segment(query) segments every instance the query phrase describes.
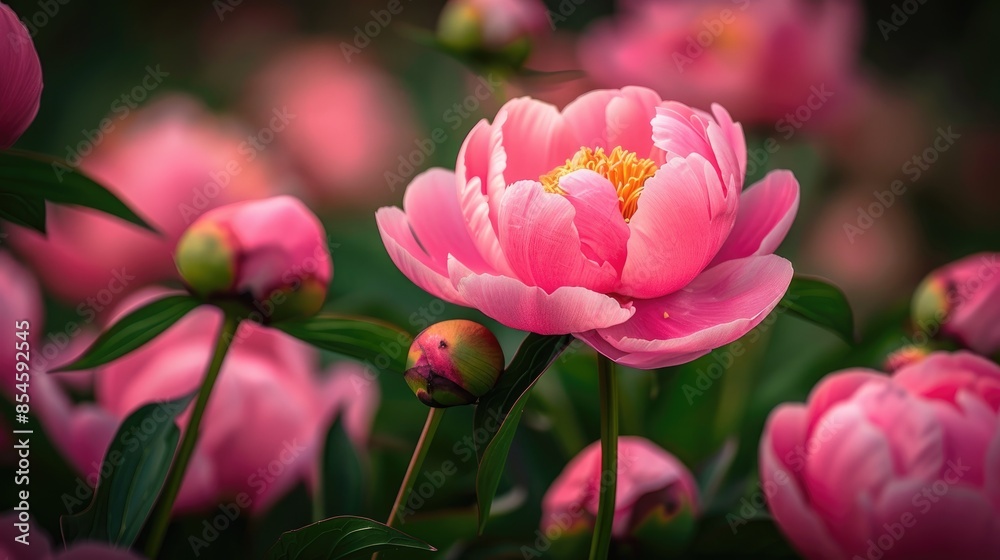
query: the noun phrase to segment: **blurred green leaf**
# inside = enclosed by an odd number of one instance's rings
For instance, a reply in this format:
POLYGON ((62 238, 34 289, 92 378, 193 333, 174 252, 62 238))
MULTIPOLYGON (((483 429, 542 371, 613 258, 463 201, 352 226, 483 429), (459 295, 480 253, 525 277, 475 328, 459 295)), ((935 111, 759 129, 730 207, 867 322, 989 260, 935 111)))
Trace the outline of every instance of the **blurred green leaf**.
POLYGON ((405 360, 412 338, 410 334, 403 330, 387 323, 365 318, 357 318, 327 313, 322 313, 308 319, 278 322, 274 326, 290 335, 319 348, 341 354, 373 365, 380 370, 388 370, 402 373, 405 369, 405 360))
POLYGON ((99 336, 81 357, 72 363, 53 371, 58 372, 89 369, 103 365, 124 356, 149 342, 203 303, 189 294, 169 296, 146 305, 126 315, 99 336))
POLYGON ((845 295, 839 288, 822 280, 796 275, 792 280, 788 290, 779 305, 797 315, 832 331, 850 344, 854 344, 855 340, 853 312, 845 295))
POLYGON ((40 197, 23 196, 11 193, 0 192, 0 219, 6 220, 17 225, 33 229, 41 233, 46 233, 46 213, 45 200, 40 197))
POLYGON ((92 502, 86 509, 76 515, 64 515, 59 519, 64 540, 68 544, 79 541, 95 540, 124 548, 130 547, 138 536, 164 484, 181 433, 174 420, 188 405, 193 394, 174 400, 144 405, 126 418, 117 431, 105 456, 101 467, 102 478, 98 483, 92 502), (143 437, 135 436, 140 431, 143 437))
POLYGON ((344 516, 327 519, 296 530, 284 533, 270 550, 267 557, 271 560, 311 560, 317 558, 332 560, 367 559, 378 551, 405 550, 436 551, 434 547, 393 528, 366 518, 344 516))
POLYGON ((319 497, 322 505, 320 509, 322 519, 359 512, 363 504, 366 481, 360 460, 354 447, 345 430, 342 417, 337 417, 327 432, 321 466, 321 480, 319 497))
POLYGON ((39 197, 54 203, 77 205, 99 210, 154 232, 156 230, 152 227, 110 191, 82 173, 66 161, 52 156, 15 150, 0 151, 0 193, 13 194, 32 198, 39 197))
POLYGON ((537 379, 573 340, 572 335, 546 336, 531 333, 527 336, 494 388, 480 399, 474 418, 474 440, 479 440, 478 433, 488 434, 487 440, 476 449, 479 459, 479 469, 476 482, 477 498, 479 509, 479 533, 483 531, 487 522, 492 502, 500 481, 509 450, 515 434, 518 422, 527 402, 527 395, 537 379))

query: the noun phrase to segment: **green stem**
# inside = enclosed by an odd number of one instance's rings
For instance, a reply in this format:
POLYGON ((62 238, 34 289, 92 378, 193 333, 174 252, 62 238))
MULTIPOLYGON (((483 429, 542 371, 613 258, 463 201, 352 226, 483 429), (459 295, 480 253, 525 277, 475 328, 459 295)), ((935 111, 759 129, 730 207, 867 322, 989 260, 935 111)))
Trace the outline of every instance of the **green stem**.
MULTIPOLYGON (((426 420, 393 505, 386 523, 390 528, 394 526, 415 483, 423 462, 430 448, 431 443, 446 409, 431 407, 429 411, 426 420)), ((372 556, 372 560, 378 560, 378 552, 372 556)))
POLYGON ((600 393, 602 468, 600 483, 598 510, 590 552, 589 560, 604 560, 608 558, 614 517, 617 479, 618 421, 618 391, 613 363, 603 355, 598 355, 598 369, 600 393))
POLYGON ((168 528, 174 503, 179 493, 186 470, 195 448, 199 433, 199 427, 213 388, 222 366, 224 358, 235 336, 239 323, 239 319, 227 313, 216 344, 214 354, 198 393, 193 410, 176 457, 168 474, 163 493, 158 502, 157 510, 154 515, 151 532, 146 548, 146 557, 156 558, 168 528))
POLYGON ((423 462, 429 450, 431 442, 445 412, 444 408, 430 408, 427 418, 396 498, 387 521, 388 527, 393 527, 415 483, 423 462))

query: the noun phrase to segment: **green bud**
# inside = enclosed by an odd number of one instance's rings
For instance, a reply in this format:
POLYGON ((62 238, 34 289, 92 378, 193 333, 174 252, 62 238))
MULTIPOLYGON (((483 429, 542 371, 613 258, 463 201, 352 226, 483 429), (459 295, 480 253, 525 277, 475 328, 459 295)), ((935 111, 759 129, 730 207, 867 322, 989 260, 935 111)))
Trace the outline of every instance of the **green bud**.
POLYGON ((438 323, 427 328, 416 337, 409 350, 405 379, 409 387, 424 404, 434 407, 448 407, 474 403, 493 388, 504 368, 504 356, 499 343, 493 333, 480 324, 465 320, 451 320, 438 323))

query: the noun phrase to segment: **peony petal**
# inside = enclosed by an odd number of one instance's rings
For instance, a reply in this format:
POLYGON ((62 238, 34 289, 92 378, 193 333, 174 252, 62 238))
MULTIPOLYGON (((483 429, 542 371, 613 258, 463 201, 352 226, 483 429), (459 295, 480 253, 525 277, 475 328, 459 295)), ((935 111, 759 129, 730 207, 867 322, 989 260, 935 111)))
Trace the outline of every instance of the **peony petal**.
POLYGON ((684 158, 675 158, 659 169, 655 176, 647 180, 636 211, 629 223, 631 234, 628 244, 628 254, 618 292, 630 296, 640 298, 654 298, 669 294, 685 286, 704 270, 723 244, 735 221, 738 198, 734 192, 727 196, 712 165, 697 153, 684 158))
POLYGON ((643 368, 663 367, 667 364, 676 364, 680 358, 701 355, 738 339, 762 321, 781 299, 791 279, 792 267, 788 261, 772 254, 726 262, 703 273, 683 290, 660 298, 634 301, 636 312, 632 319, 622 324, 577 335, 582 339, 621 364, 643 368), (609 347, 623 354, 617 355, 607 351, 609 347))
POLYGON ((406 216, 401 209, 393 207, 380 208, 376 213, 376 222, 384 245, 392 261, 407 278, 426 291, 444 300, 461 305, 466 305, 446 276, 446 268, 434 262, 428 254, 420 247, 411 230, 406 216))
MULTIPOLYGON (((540 183, 533 181, 519 181, 508 188, 501 205, 500 222, 500 238, 502 248, 517 277, 526 284, 543 288, 548 293, 562 286, 580 286, 601 293, 614 289, 618 279, 618 270, 608 261, 588 258, 581 243, 578 227, 583 225, 588 233, 597 230, 611 231, 614 227, 607 221, 616 219, 624 229, 624 222, 617 210, 618 202, 613 188, 603 177, 591 172, 567 182, 576 194, 574 199, 589 215, 580 218, 596 217, 597 212, 603 213, 604 222, 588 224, 586 219, 577 220, 575 205, 567 196, 545 192, 540 183), (602 202, 605 212, 591 205, 602 202)), ((617 258, 615 263, 620 267, 624 257, 625 240, 611 239, 619 243, 617 250, 599 245, 603 240, 592 233, 587 237, 590 242, 598 244, 598 250, 617 258)), ((594 249, 589 254, 596 256, 594 249)))
POLYGON ((732 150, 738 164, 738 175, 742 178, 746 176, 747 158, 747 152, 745 136, 741 124, 735 123, 729 113, 720 104, 712 104, 712 112, 724 135, 727 140, 729 146, 732 150))
POLYGON ((591 260, 610 263, 618 274, 623 268, 627 253, 627 242, 630 235, 630 231, 620 212, 619 200, 615 190, 608 180, 594 172, 587 170, 579 170, 563 176, 560 180, 560 187, 565 193, 565 197, 573 206, 576 212, 574 223, 579 234, 584 254, 591 260))
POLYGON ((500 247, 497 232, 497 219, 499 212, 499 202, 507 185, 503 175, 506 168, 507 156, 502 144, 501 126, 506 118, 506 113, 500 112, 492 126, 485 120, 480 121, 467 136, 459 152, 456 167, 457 188, 459 204, 469 234, 482 257, 496 270, 504 274, 512 274, 500 247))
POLYGON ((812 432, 806 444, 806 450, 809 456, 803 476, 804 488, 814 508, 825 521, 831 534, 847 549, 856 549, 870 537, 871 501, 894 477, 892 456, 886 436, 868 421, 864 410, 854 402, 844 402, 831 408, 819 422, 830 428, 812 432))
POLYGON ((505 181, 508 185, 521 180, 536 180, 553 169, 564 164, 579 148, 576 144, 576 139, 565 123, 564 118, 554 106, 534 99, 524 97, 509 101, 501 108, 500 113, 506 112, 506 119, 493 124, 502 130, 502 145, 507 157, 507 165, 504 174, 505 181))
POLYGON ((614 299, 581 287, 560 287, 550 294, 541 288, 526 285, 516 278, 473 273, 456 260, 451 258, 449 265, 452 282, 456 287, 460 297, 470 306, 511 328, 543 334, 564 334, 611 326, 628 320, 635 311, 629 306, 624 306, 614 299))
POLYGON ((627 87, 622 89, 619 96, 610 100, 606 109, 607 143, 610 150, 618 146, 644 157, 652 157, 660 164, 663 160, 663 154, 652 144, 652 122, 656 114, 656 109, 662 102, 658 94, 650 89, 638 87, 627 87))
POLYGON ((890 379, 884 375, 874 370, 864 369, 842 371, 824 378, 812 390, 808 399, 808 415, 807 428, 810 433, 816 429, 819 421, 828 410, 841 402, 849 400, 859 388, 868 384, 874 384, 878 386, 884 386, 890 384, 890 379))
POLYGON ((839 545, 835 542, 819 517, 811 508, 799 482, 799 476, 804 466, 799 454, 804 447, 805 439, 805 408, 800 405, 783 404, 776 408, 769 416, 759 448, 759 466, 762 486, 769 487, 768 482, 773 483, 774 490, 768 494, 768 509, 777 522, 782 531, 805 557, 819 559, 838 560, 844 557, 839 545))
POLYGON ((1000 550, 1000 518, 985 497, 975 489, 962 485, 946 485, 944 493, 939 495, 933 489, 944 481, 913 479, 899 479, 890 484, 875 503, 872 527, 872 543, 866 542, 855 550, 848 550, 847 559, 851 553, 867 558, 873 542, 882 560, 907 560, 917 558, 996 558, 1000 550))
POLYGON ((417 176, 408 187, 404 196, 404 209, 408 221, 419 244, 441 270, 446 270, 448 256, 452 255, 476 272, 487 272, 492 270, 479 253, 468 232, 456 194, 456 178, 453 172, 438 168, 434 168, 417 176))
POLYGON ((782 170, 769 173, 766 177, 744 192, 740 200, 740 207, 732 230, 710 266, 729 260, 752 256, 772 253, 778 247, 790 228, 796 214, 799 203, 799 184, 790 172, 782 170))

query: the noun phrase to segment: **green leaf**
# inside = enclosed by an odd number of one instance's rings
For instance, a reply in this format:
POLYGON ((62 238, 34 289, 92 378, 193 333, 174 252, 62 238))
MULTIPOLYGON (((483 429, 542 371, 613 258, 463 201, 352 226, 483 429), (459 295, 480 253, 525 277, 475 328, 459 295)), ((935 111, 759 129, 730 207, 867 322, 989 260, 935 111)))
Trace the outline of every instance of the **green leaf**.
POLYGON ((324 520, 296 530, 285 532, 268 552, 268 560, 310 560, 316 558, 335 560, 369 559, 373 553, 381 551, 402 550, 437 551, 434 547, 402 532, 367 518, 348 516, 342 516, 324 520))
POLYGON ((368 319, 324 313, 304 320, 283 321, 272 325, 290 335, 319 348, 341 354, 370 364, 380 370, 403 372, 405 368, 405 362, 412 336, 405 331, 390 324, 368 319))
POLYGON ((46 233, 46 215, 45 200, 40 197, 25 196, 9 193, 0 192, 0 218, 17 225, 33 229, 41 233, 46 233))
POLYGON ((850 344, 854 344, 855 340, 853 312, 845 295, 839 288, 822 280, 803 276, 795 276, 786 294, 779 304, 796 315, 832 331, 850 344))
POLYGON ((102 211, 154 232, 156 230, 152 227, 110 191, 82 173, 64 160, 51 156, 15 150, 0 151, 0 193, 42 198, 54 203, 78 205, 102 211))
POLYGON ((361 463, 354 447, 345 430, 342 417, 336 417, 327 433, 321 467, 320 497, 322 506, 320 510, 323 518, 359 512, 363 504, 363 491, 366 483, 361 463))
POLYGON ((102 463, 101 476, 89 507, 77 514, 60 516, 62 535, 67 544, 79 541, 94 540, 108 543, 116 547, 127 548, 133 544, 140 532, 163 486, 179 440, 180 431, 174 420, 186 407, 194 396, 191 394, 175 400, 144 405, 126 418, 116 433, 102 463))
POLYGON ((534 383, 573 340, 572 335, 546 336, 531 333, 527 336, 494 388, 480 399, 474 418, 474 434, 487 433, 489 438, 477 449, 479 464, 476 482, 476 488, 479 511, 479 534, 484 530, 521 414, 527 402, 527 395, 534 383))
POLYGON ((139 348, 156 337, 193 310, 203 303, 199 300, 187 294, 169 296, 148 304, 143 307, 128 314, 100 335, 81 357, 72 363, 55 370, 56 372, 89 369, 111 362, 139 348))

